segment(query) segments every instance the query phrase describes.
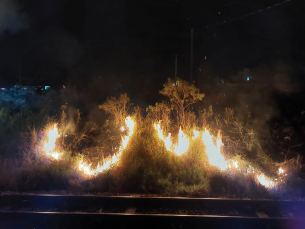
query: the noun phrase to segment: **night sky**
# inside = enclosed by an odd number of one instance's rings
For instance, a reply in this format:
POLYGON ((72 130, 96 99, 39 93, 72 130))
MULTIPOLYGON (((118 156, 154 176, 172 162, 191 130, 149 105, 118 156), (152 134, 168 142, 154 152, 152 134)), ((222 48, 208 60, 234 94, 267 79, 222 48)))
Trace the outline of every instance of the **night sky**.
POLYGON ((47 84, 56 88, 64 85, 74 85, 80 88, 90 88, 106 95, 115 95, 121 92, 132 94, 146 94, 161 88, 166 79, 174 76, 174 66, 175 54, 178 54, 178 76, 184 79, 189 79, 190 45, 190 30, 194 27, 194 81, 201 82, 206 76, 204 70, 208 69, 215 75, 219 75, 226 80, 233 74, 245 68, 254 69, 263 65, 270 66, 280 60, 294 69, 292 76, 297 81, 302 82, 304 74, 305 47, 303 43, 305 37, 304 16, 305 2, 292 0, 284 2, 273 0, 256 1, 230 0, 201 1, 197 0, 144 0, 140 1, 130 0, 124 1, 102 0, 50 0, 46 1, 32 0, 0 0, 0 87, 18 83, 20 73, 22 85, 47 84), (258 13, 243 17, 254 12, 258 13))

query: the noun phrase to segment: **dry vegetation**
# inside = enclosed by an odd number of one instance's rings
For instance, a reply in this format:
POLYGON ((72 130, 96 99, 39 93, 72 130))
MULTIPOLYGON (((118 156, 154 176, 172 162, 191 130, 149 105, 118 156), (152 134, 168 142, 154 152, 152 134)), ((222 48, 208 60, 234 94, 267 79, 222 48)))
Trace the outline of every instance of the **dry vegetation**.
MULTIPOLYGON (((282 162, 275 161, 272 155, 266 154, 260 138, 251 122, 250 114, 243 123, 235 117, 233 109, 226 108, 222 114, 214 114, 212 107, 195 112, 193 105, 205 96, 194 85, 190 85, 185 81, 179 79, 176 86, 174 81, 169 79, 160 92, 169 99, 149 107, 145 110, 136 106, 131 110, 130 101, 127 95, 123 94, 118 98, 107 99, 99 108, 108 114, 108 118, 102 125, 81 119, 81 115, 77 109, 72 116, 67 115, 66 106, 58 107, 54 110, 38 109, 40 112, 29 112, 25 114, 22 110, 17 113, 10 113, 4 109, 0 109, 0 189, 4 191, 22 191, 55 190, 64 189, 91 192, 151 193, 165 195, 218 196, 236 195, 241 196, 267 196, 271 194, 251 176, 247 176, 243 171, 250 166, 263 172, 270 177, 276 177, 279 167, 283 167, 289 176, 281 178, 286 182, 271 192, 284 195, 291 191, 292 187, 298 187, 302 181, 298 178, 297 173, 301 165, 301 158, 282 158, 282 162), (180 156, 166 150, 164 143, 159 139, 153 124, 160 120, 165 134, 172 133, 174 142, 180 127, 191 137, 193 128, 200 130, 208 129, 215 137, 221 129, 224 156, 238 162, 242 170, 226 171, 222 172, 209 164, 204 145, 200 139, 192 141, 187 152, 180 156), (96 166, 103 158, 114 154, 119 146, 122 135, 120 128, 129 113, 136 122, 136 129, 121 157, 120 161, 104 172, 96 176, 85 175, 78 170, 78 163, 82 160, 92 161, 92 167, 96 166), (62 135, 57 139, 57 150, 63 153, 62 161, 52 160, 44 155, 43 148, 47 131, 54 123, 58 123, 59 131, 62 135)), ((303 195, 302 190, 293 188, 294 195, 303 195)), ((44 99, 49 100, 49 96, 44 99)))

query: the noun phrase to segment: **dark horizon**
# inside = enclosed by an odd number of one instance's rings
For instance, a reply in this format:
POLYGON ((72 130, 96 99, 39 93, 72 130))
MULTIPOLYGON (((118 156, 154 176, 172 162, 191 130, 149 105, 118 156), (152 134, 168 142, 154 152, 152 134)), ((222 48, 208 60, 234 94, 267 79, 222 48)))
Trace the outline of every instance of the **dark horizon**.
POLYGON ((145 90, 159 90, 168 77, 174 77, 174 67, 175 55, 178 54, 178 77, 188 80, 190 73, 190 30, 194 28, 194 79, 199 86, 209 78, 220 78, 226 80, 246 68, 253 70, 263 67, 272 69, 279 61, 292 69, 290 77, 294 83, 302 83, 304 70, 301 66, 305 59, 302 43, 304 29, 302 25, 305 19, 301 14, 302 4, 295 1, 256 1, 252 3, 245 3, 241 1, 219 1, 211 3, 205 3, 201 1, 142 1, 121 1, 114 3, 110 1, 51 1, 43 3, 37 1, 21 0, 2 4, 4 9, 10 9, 11 15, 5 15, 0 30, 1 34, 0 47, 2 54, 0 62, 1 86, 17 84, 20 76, 22 84, 31 85, 44 84, 59 88, 64 84, 83 88, 98 87, 106 94, 112 95, 121 92, 137 93, 138 88, 145 90))

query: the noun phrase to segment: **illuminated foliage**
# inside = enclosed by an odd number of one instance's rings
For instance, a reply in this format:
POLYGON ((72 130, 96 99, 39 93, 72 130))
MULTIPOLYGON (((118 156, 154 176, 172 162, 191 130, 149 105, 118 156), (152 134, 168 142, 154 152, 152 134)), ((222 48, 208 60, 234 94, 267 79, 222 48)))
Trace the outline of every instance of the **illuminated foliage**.
POLYGON ((118 126, 122 126, 126 117, 127 117, 127 112, 129 108, 130 104, 130 100, 127 94, 121 94, 119 98, 112 97, 107 99, 102 105, 99 105, 99 109, 103 109, 104 111, 113 115, 114 116, 115 124, 118 126))
POLYGON ((193 84, 190 85, 189 82, 179 79, 178 79, 176 83, 173 79, 169 78, 167 83, 163 84, 163 89, 159 93, 169 98, 172 105, 176 113, 177 120, 179 125, 183 128, 187 125, 186 121, 188 116, 190 116, 191 115, 187 113, 191 111, 191 105, 204 98, 205 94, 204 93, 200 93, 200 90, 193 84))
POLYGON ((147 109, 146 107, 147 115, 147 119, 151 121, 153 123, 157 122, 162 119, 161 123, 163 130, 167 131, 171 123, 170 115, 171 113, 171 109, 170 104, 169 104, 165 102, 160 102, 162 103, 156 103, 155 106, 151 106, 151 104, 147 109))

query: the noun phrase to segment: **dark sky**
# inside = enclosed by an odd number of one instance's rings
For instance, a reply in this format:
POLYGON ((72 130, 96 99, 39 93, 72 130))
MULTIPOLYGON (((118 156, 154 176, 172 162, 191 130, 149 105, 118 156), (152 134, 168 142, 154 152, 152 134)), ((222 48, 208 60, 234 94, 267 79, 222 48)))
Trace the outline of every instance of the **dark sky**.
POLYGON ((67 84, 90 88, 111 94, 123 91, 131 91, 131 93, 145 93, 160 87, 167 77, 174 77, 174 56, 178 53, 178 76, 185 79, 189 77, 190 28, 194 28, 194 80, 205 77, 200 70, 208 67, 225 78, 244 68, 255 68, 264 64, 269 65, 279 60, 300 70, 304 64, 304 9, 305 4, 300 1, 293 0, 269 9, 265 7, 273 6, 282 1, 270 0, 245 1, 241 0, 217 0, 213 1, 193 0, 116 0, 50 0, 46 1, 36 0, 0 0, 0 84, 4 85, 17 83, 20 71, 23 84, 50 84, 54 86, 67 84), (240 17, 262 9, 261 12, 240 19, 240 17), (235 22, 230 20, 238 18, 235 22))

